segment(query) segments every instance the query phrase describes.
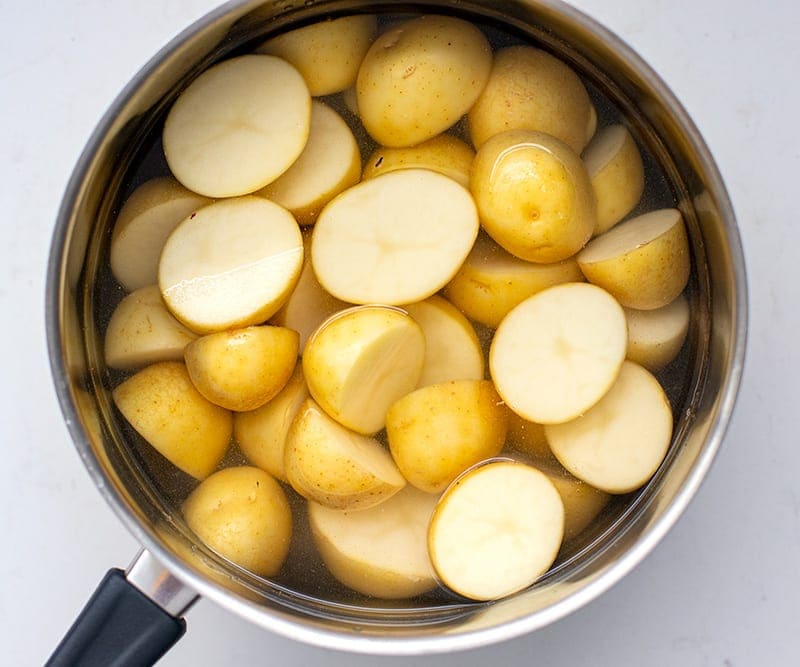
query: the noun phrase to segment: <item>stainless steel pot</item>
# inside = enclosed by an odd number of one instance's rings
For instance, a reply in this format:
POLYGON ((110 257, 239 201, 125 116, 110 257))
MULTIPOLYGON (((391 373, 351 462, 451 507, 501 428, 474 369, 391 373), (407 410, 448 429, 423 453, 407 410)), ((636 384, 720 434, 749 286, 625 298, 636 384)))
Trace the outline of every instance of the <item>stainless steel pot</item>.
MULTIPOLYGON (((687 114, 663 82, 626 44, 582 13, 557 0, 456 1, 405 2, 348 0, 248 0, 228 3, 191 26, 157 54, 122 92, 92 135, 68 185, 54 233, 47 290, 48 337, 53 376, 63 412, 78 451, 100 491, 145 549, 125 575, 114 575, 156 601, 156 606, 137 592, 137 603, 171 625, 156 638, 149 637, 148 660, 155 660, 182 632, 181 616, 197 593, 274 632, 315 645, 380 654, 409 654, 450 651, 488 644, 535 630, 570 613, 605 591, 641 561, 676 521, 700 485, 718 449, 731 413, 742 371, 746 325, 745 267, 732 207, 713 159, 687 114), (695 262, 689 386, 676 413, 675 435, 667 460, 650 483, 601 526, 579 551, 533 588, 499 602, 391 608, 367 601, 355 604, 313 598, 251 576, 195 543, 174 507, 131 450, 115 417, 104 377, 95 289, 105 270, 102 259, 128 171, 139 158, 143 139, 158 123, 179 89, 211 63, 243 49, 266 35, 322 16, 357 10, 386 11, 399 6, 402 11, 441 11, 470 15, 530 37, 563 58, 628 114, 643 140, 662 165, 688 225, 695 262)), ((57 651, 51 664, 73 664, 78 656, 119 655, 120 647, 104 643, 105 654, 92 646, 96 628, 92 623, 110 609, 101 587, 93 602, 106 602, 102 612, 87 610, 57 651)))

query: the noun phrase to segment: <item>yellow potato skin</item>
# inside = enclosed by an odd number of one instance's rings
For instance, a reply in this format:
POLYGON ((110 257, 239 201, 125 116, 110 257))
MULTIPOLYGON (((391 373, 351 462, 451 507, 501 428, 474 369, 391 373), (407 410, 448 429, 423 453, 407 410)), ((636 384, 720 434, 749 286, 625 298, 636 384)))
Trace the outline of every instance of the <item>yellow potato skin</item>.
POLYGON ((207 546, 238 565, 260 576, 269 577, 278 573, 289 551, 292 532, 292 517, 289 503, 280 485, 267 473, 255 467, 243 466, 224 469, 210 476, 191 493, 183 505, 183 513, 188 525, 207 546))
POLYGON ((154 364, 140 371, 115 388, 113 392, 114 402, 127 420, 150 444, 178 468, 200 480, 205 479, 216 467, 227 451, 232 434, 232 417, 229 411, 208 401, 195 388, 183 363, 168 361, 154 364))
POLYGON ((387 414, 386 428, 391 453, 401 472, 408 482, 424 492, 439 493, 462 472, 479 461, 494 456, 500 452, 505 441, 508 424, 508 414, 492 383, 484 380, 462 380, 431 385, 417 390, 394 403, 387 414))
POLYGON ((508 443, 512 448, 529 456, 537 461, 555 461, 555 458, 546 440, 544 425, 524 419, 509 409, 508 432, 508 443))
POLYGON ((558 491, 564 506, 564 543, 580 535, 598 515, 611 499, 611 495, 594 487, 587 483, 580 480, 569 473, 553 458, 551 462, 545 464, 537 463, 536 467, 545 474, 558 491))

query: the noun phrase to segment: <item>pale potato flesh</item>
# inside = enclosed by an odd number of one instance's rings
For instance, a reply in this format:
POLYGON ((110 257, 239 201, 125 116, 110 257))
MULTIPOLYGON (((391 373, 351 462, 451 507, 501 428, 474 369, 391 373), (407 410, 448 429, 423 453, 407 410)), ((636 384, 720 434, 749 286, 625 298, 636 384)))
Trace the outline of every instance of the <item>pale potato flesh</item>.
POLYGON ((624 308, 628 325, 628 339, 627 358, 653 372, 659 371, 676 358, 687 336, 690 319, 689 305, 685 296, 681 295, 669 304, 658 309, 646 311, 624 308))
POLYGON ((194 192, 210 197, 231 197, 252 193, 273 181, 291 166, 303 149, 309 136, 311 105, 311 98, 301 74, 285 60, 269 55, 246 55, 224 61, 205 71, 187 87, 173 105, 165 122, 163 134, 164 153, 171 171, 182 184, 194 192))
POLYGON ((496 332, 490 350, 490 370, 498 392, 513 411, 530 421, 545 424, 559 423, 573 419, 598 402, 614 383, 625 356, 627 341, 627 326, 623 310, 613 297, 598 287, 582 283, 569 283, 549 288, 524 301, 507 315, 496 332))
POLYGON ((429 552, 437 575, 446 586, 463 596, 477 600, 499 599, 530 586, 553 564, 561 544, 564 530, 564 507, 558 492, 546 475, 532 467, 515 462, 499 461, 479 466, 462 476, 441 498, 432 518, 428 535, 429 552))
POLYGON ((303 261, 303 244, 300 229, 290 213, 278 205, 261 198, 250 196, 219 201, 200 210, 177 227, 166 242, 159 264, 159 285, 165 302, 173 314, 191 329, 199 333, 209 333, 263 322, 276 312, 288 297, 299 276, 303 261))

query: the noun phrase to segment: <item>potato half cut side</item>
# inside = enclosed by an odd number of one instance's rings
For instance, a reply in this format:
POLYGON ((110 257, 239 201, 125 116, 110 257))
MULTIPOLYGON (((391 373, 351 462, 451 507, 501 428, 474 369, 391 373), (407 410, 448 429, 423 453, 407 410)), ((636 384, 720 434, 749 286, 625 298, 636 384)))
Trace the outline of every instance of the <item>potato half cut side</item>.
POLYGON ((404 487, 406 483, 389 454, 377 440, 348 430, 330 417, 311 399, 307 399, 301 406, 290 427, 286 443, 284 464, 287 477, 293 488, 304 497, 334 509, 366 509, 380 504, 404 487))
POLYGON ((618 494, 635 490, 647 482, 664 459, 670 443, 673 425, 672 411, 667 397, 658 382, 646 369, 626 360, 614 386, 597 404, 582 416, 570 422, 546 426, 546 434, 553 453, 563 466, 576 477, 606 492, 618 494))
POLYGON ((303 261, 303 245, 300 229, 290 213, 278 205, 261 198, 251 196, 219 201, 202 209, 179 225, 166 242, 159 264, 159 286, 165 302, 173 314, 191 329, 200 333, 209 333, 263 322, 276 312, 290 294, 299 276, 303 261))
POLYGON ((514 412, 528 420, 543 424, 558 423, 574 419, 600 400, 613 384, 624 359, 627 343, 627 327, 623 310, 610 294, 595 286, 583 283, 568 283, 547 289, 524 301, 507 315, 496 331, 490 351, 490 370, 498 392, 514 412))
POLYGON ((450 178, 429 170, 408 169, 388 173, 361 183, 342 193, 326 206, 318 218, 312 238, 312 260, 315 273, 325 289, 341 300, 357 304, 378 303, 397 305, 419 301, 435 293, 452 278, 471 249, 478 232, 478 217, 474 202, 468 191, 450 178))
POLYGON ((554 561, 561 545, 564 528, 564 507, 558 492, 545 474, 534 468, 517 462, 498 461, 479 466, 467 472, 448 489, 440 500, 432 518, 428 535, 429 552, 437 575, 446 586, 465 597, 477 600, 499 599, 528 587, 547 571, 554 561))
POLYGON ((689 305, 685 296, 681 295, 671 303, 658 309, 646 311, 624 308, 628 325, 628 342, 627 359, 643 366, 652 372, 657 372, 673 361, 680 351, 687 336, 690 319, 689 305))
POLYGON ((681 213, 676 209, 662 209, 642 215, 619 224, 590 242, 577 256, 578 263, 587 280, 609 291, 623 306, 643 310, 650 310, 662 307, 675 299, 687 285, 690 272, 690 253, 686 231, 681 213))
POLYGON ((310 126, 311 98, 306 84, 299 72, 285 60, 269 55, 245 55, 219 63, 203 72, 181 94, 173 105, 166 119, 163 134, 164 153, 172 173, 187 188, 208 197, 230 197, 252 193, 276 179, 297 159, 306 144, 310 126))
POLYGON ((349 511, 335 510, 313 502, 308 503, 309 519, 315 543, 327 567, 340 582, 352 589, 367 595, 388 599, 411 598, 437 586, 427 548, 427 529, 438 498, 408 486, 377 507, 365 510, 349 511))

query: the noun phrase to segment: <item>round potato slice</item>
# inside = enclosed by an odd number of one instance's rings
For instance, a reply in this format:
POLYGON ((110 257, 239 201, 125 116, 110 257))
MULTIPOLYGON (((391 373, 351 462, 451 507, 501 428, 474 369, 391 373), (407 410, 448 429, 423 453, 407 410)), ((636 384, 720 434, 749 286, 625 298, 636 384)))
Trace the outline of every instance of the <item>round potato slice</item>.
POLYGON ((364 306, 344 310, 325 322, 309 340, 303 353, 303 369, 311 395, 330 416, 351 430, 364 434, 372 434, 384 428, 387 410, 392 403, 415 388, 421 375, 425 354, 425 337, 419 325, 405 312, 395 308, 380 306, 364 306))
POLYGON ((194 331, 206 333, 261 323, 274 314, 288 297, 298 278, 303 264, 303 244, 300 229, 289 212, 268 200, 252 196, 220 201, 205 207, 179 225, 166 242, 159 263, 159 286, 165 302, 173 314, 194 331))
POLYGON ((473 327, 460 311, 443 298, 437 296, 433 296, 424 301, 403 307, 421 327, 425 338, 425 354, 422 372, 418 383, 419 387, 455 380, 482 380, 484 376, 484 360, 479 340, 473 327))
POLYGON ((607 290, 624 306, 641 310, 652 310, 671 303, 683 290, 687 284, 690 272, 690 253, 686 231, 681 213, 676 209, 663 209, 641 215, 616 226, 604 234, 592 240, 577 257, 578 264, 589 281, 607 290))
POLYGON ((544 425, 524 419, 509 409, 508 428, 508 443, 512 448, 529 456, 537 462, 555 460, 551 451, 545 435, 544 425))
POLYGON ((478 215, 472 198, 467 190, 451 179, 429 170, 407 169, 385 174, 363 182, 340 194, 321 212, 314 229, 311 251, 314 271, 325 289, 341 300, 359 304, 377 303, 397 305, 420 301, 434 294, 452 278, 471 249, 478 232, 478 215))
POLYGON ((687 336, 690 318, 690 313, 687 299, 681 295, 673 302, 656 310, 644 311, 624 308, 628 326, 628 341, 627 358, 654 373, 660 370, 673 361, 680 351, 687 336))
POLYGON ((265 326, 254 326, 206 335, 194 341, 187 346, 184 353, 188 372, 197 389, 211 402, 234 411, 243 411, 256 409, 272 399, 283 389, 291 376, 297 361, 299 335, 294 331, 283 327, 265 326))
POLYGON ((564 507, 558 492, 546 475, 532 467, 511 461, 495 461, 472 469, 459 478, 442 496, 433 515, 428 534, 429 553, 436 573, 444 584, 461 595, 476 600, 489 600, 501 598, 521 590, 534 583, 553 563, 561 545, 564 528, 564 507))
POLYGON ((623 310, 611 295, 596 286, 580 283, 569 283, 546 289, 523 302, 509 313, 496 331, 490 350, 490 368, 497 390, 512 410, 529 421, 545 424, 561 423, 575 418, 599 401, 615 381, 625 356, 627 341, 627 326, 623 310))
POLYGON ((161 251, 168 236, 179 223, 201 207, 210 204, 211 200, 186 189, 172 177, 162 177, 148 181, 137 188, 125 202, 116 220, 110 246, 110 264, 114 276, 126 290, 131 291, 157 283, 158 262, 161 251))
POLYGON ((564 143, 546 134, 522 130, 511 130, 493 136, 480 147, 474 160, 470 177, 470 190, 475 198, 482 226, 490 236, 509 252, 522 259, 542 263, 558 262, 572 256, 587 243, 595 227, 595 211, 594 196, 586 169, 579 156, 564 143))
POLYGON ((583 152, 583 158, 595 195, 597 218, 594 234, 598 235, 607 231, 621 220, 638 204, 644 189, 644 168, 638 148, 629 131, 623 125, 615 125, 604 128, 596 135, 583 152))
POLYGON ((358 145, 349 127, 337 112, 321 102, 314 100, 312 104, 310 132, 305 148, 295 162, 278 178, 257 193, 288 209, 302 226, 313 224, 322 208, 336 195, 360 181, 361 161, 358 145))
POLYGON ((114 402, 124 417, 143 438, 174 465, 200 481, 210 475, 225 455, 230 443, 232 428, 231 413, 205 399, 194 386, 183 363, 166 361, 154 364, 140 371, 116 387, 113 392, 114 402))
POLYGON ((488 83, 468 114, 469 130, 473 145, 478 149, 491 137, 506 130, 517 129, 542 132, 556 137, 570 146, 578 155, 592 136, 596 122, 593 105, 581 80, 569 66, 546 52, 529 46, 512 46, 497 50, 488 83))
POLYGON ((613 387, 597 404, 580 417, 567 423, 546 426, 546 435, 555 456, 564 467, 576 477, 606 492, 617 494, 630 492, 645 484, 654 474, 666 455, 671 440, 673 421, 670 403, 658 382, 647 370, 632 362, 626 361, 613 387))
POLYGON ((446 298, 471 319, 496 329, 504 317, 517 305, 529 297, 549 287, 562 283, 584 281, 583 274, 573 258, 549 264, 537 264, 517 258, 499 246, 488 236, 481 234, 460 269, 444 289, 446 298))
POLYGON ((161 297, 160 291, 157 285, 151 285, 137 290, 126 296, 114 310, 106 331, 104 349, 106 362, 110 367, 122 370, 137 369, 161 361, 183 361, 184 348, 198 336, 185 327, 169 313, 161 297))
POLYGON ((317 23, 291 31, 270 39, 257 48, 256 52, 281 57, 296 67, 303 76, 312 96, 320 96, 339 92, 354 85, 362 61, 377 32, 377 18, 373 15, 354 15, 317 23))
POLYGON ((301 153, 309 136, 311 99, 303 78, 293 66, 280 58, 264 55, 245 55, 222 62, 206 70, 185 89, 173 105, 165 122, 163 134, 164 153, 172 173, 187 188, 208 197, 230 197, 252 193, 270 183, 288 169, 301 153))
POLYGON ((367 595, 388 599, 399 599, 413 597, 435 587, 436 583, 427 548, 427 528, 438 497, 418 490, 410 486, 403 489, 380 505, 371 509, 352 511, 335 510, 309 501, 309 519, 315 542, 326 566, 339 581, 352 589, 367 595))
POLYGON ((478 462, 496 455, 501 451, 506 438, 508 414, 491 382, 480 380, 461 380, 428 386, 410 393, 393 404, 386 415, 386 427, 391 453, 399 469, 408 482, 425 492, 439 493, 462 472, 478 462))
POLYGON ((468 111, 480 94, 489 76, 492 60, 491 47, 481 31, 466 21, 448 16, 424 16, 392 27, 375 40, 363 60, 357 79, 357 101, 360 117, 367 131, 380 144, 394 147, 413 146, 433 137, 447 129, 468 111))
POLYGON ((305 498, 335 509, 366 509, 380 504, 403 488, 406 483, 389 454, 376 439, 350 431, 332 419, 312 399, 307 399, 301 406, 289 429, 285 449, 285 469, 288 480, 294 489, 305 498))
POLYGON ((183 513, 188 525, 206 545, 234 563, 260 576, 269 577, 278 573, 289 551, 292 532, 292 517, 289 503, 280 485, 265 472, 253 467, 242 466, 224 469, 208 477, 190 494, 183 506, 183 513))

